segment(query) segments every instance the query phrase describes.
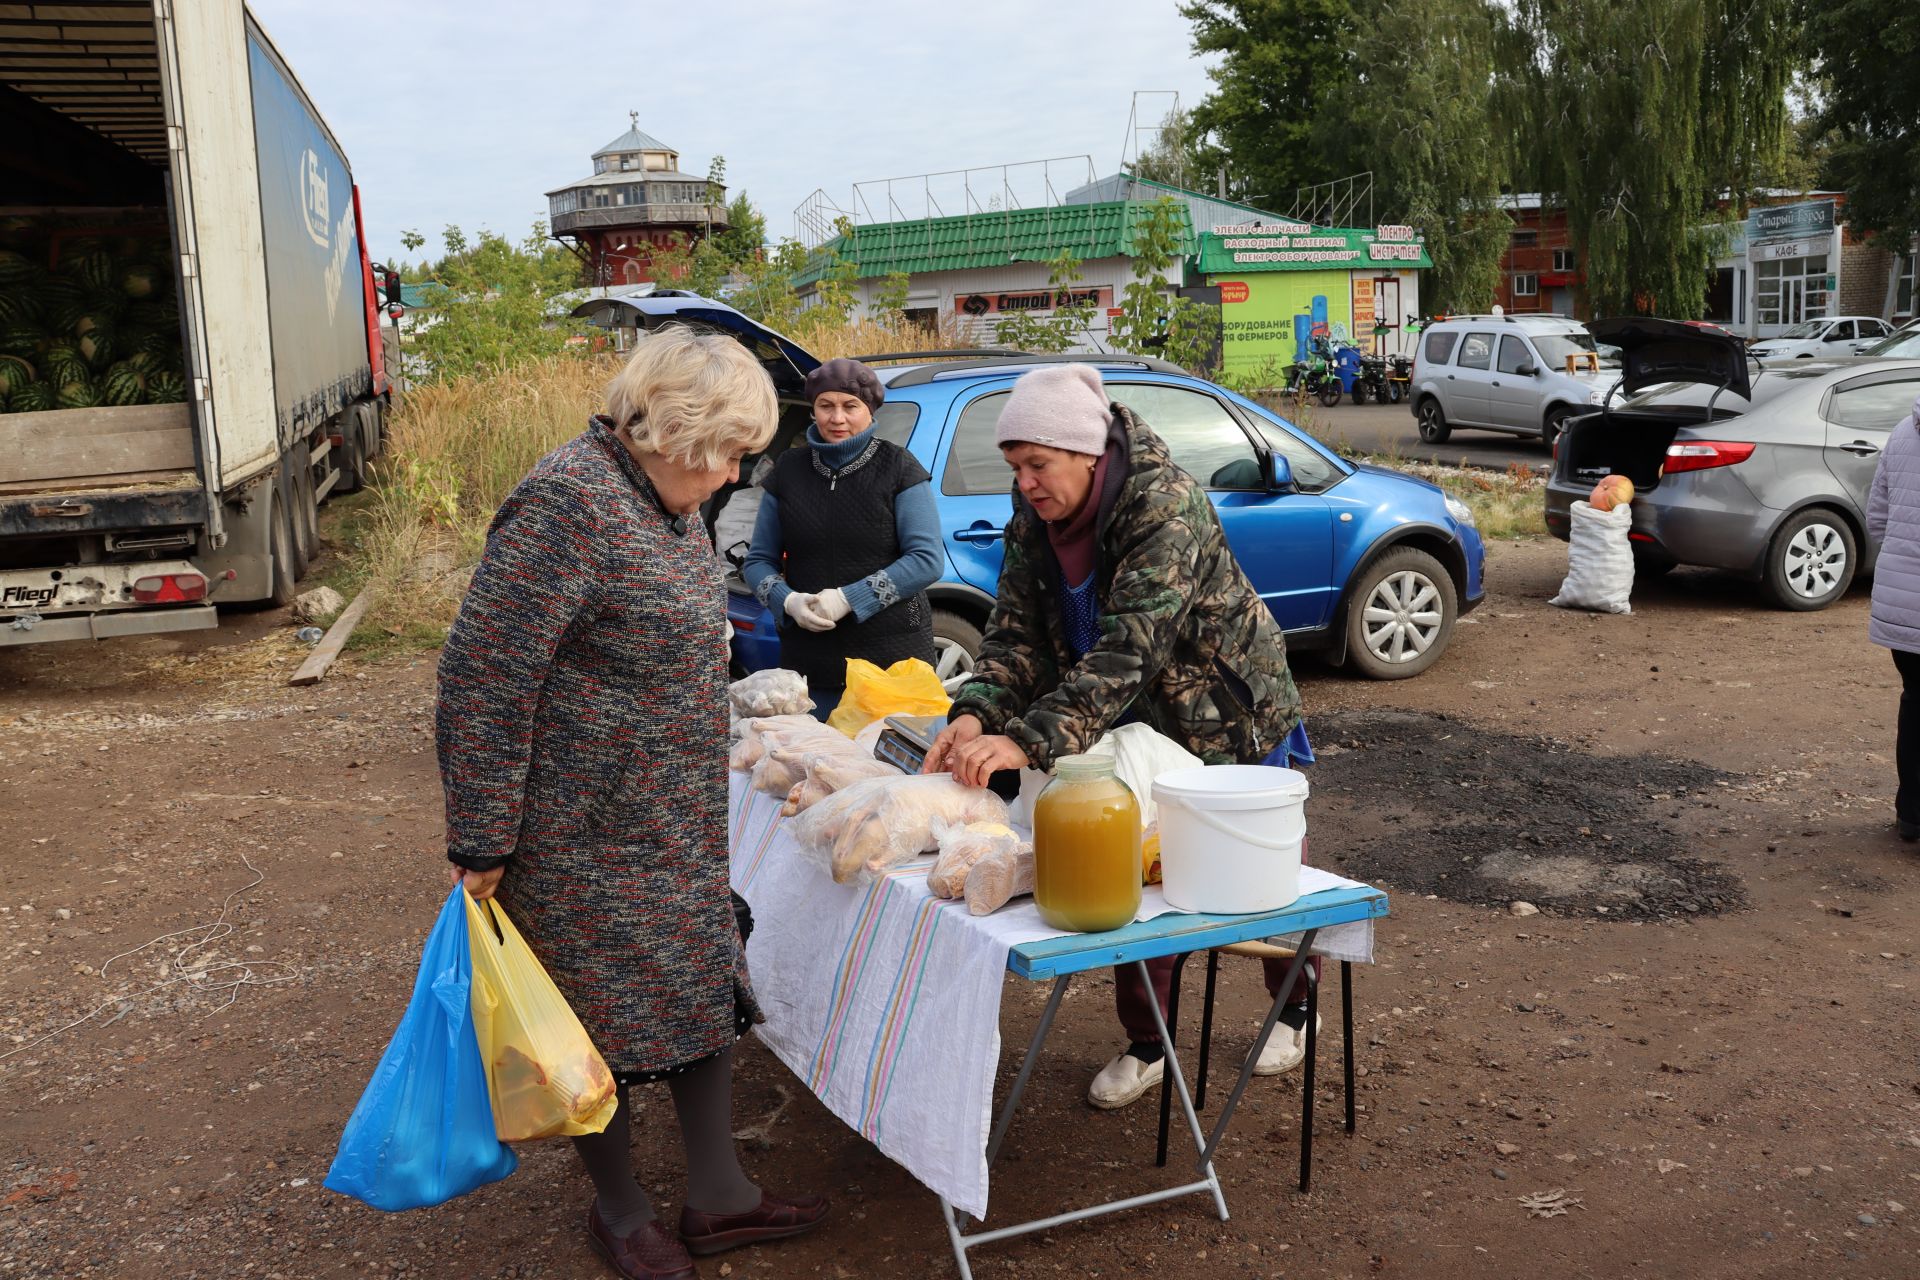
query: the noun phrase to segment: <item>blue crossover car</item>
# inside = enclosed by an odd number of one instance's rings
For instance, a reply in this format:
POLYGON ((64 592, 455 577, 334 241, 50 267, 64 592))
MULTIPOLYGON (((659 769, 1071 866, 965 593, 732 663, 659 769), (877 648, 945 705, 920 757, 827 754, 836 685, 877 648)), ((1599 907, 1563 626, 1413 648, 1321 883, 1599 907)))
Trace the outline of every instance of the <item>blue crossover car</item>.
MULTIPOLYGON (((1166 441, 1176 462, 1207 484, 1236 557, 1286 633, 1290 649, 1322 649, 1332 662, 1379 680, 1413 677, 1432 665, 1446 648, 1457 618, 1483 599, 1484 547, 1467 508, 1428 482, 1380 467, 1347 462, 1266 408, 1160 360, 1131 356, 1050 356, 998 351, 959 351, 871 357, 887 394, 875 418, 879 433, 914 453, 933 477, 946 547, 946 573, 930 590, 941 677, 949 680, 971 669, 992 606, 1002 559, 1003 530, 1012 515, 1011 473, 994 442, 995 424, 1017 376, 1040 363, 1083 359, 1097 365, 1113 399, 1128 405, 1166 441)), ((800 400, 800 383, 817 362, 794 344, 725 306, 696 296, 667 294, 589 302, 580 312, 601 325, 646 329, 677 321, 727 330, 759 354, 781 392, 783 413, 770 456, 802 442, 810 411, 800 400)), ((736 575, 729 580, 735 659, 743 672, 778 665, 777 620, 748 593, 736 575)), ((750 459, 739 490, 722 491, 708 511, 723 553, 737 566, 744 554, 742 514, 752 507, 750 459)))

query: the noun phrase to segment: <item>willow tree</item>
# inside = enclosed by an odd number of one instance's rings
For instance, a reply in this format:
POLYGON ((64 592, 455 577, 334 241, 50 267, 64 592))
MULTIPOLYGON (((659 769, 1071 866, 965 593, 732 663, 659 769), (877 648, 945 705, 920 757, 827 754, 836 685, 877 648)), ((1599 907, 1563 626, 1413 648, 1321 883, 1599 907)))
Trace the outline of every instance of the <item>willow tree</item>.
POLYGON ((1716 245, 1760 174, 1777 162, 1787 136, 1787 92, 1803 56, 1796 0, 1515 0, 1502 19, 1508 24, 1506 70, 1544 191, 1565 201, 1571 236, 1584 264, 1586 295, 1596 314, 1653 313, 1690 319, 1701 314, 1716 245))
POLYGON ((1411 224, 1423 232, 1435 268, 1423 284, 1421 303, 1427 311, 1485 310, 1493 303, 1512 223, 1500 198, 1514 164, 1510 135, 1495 111, 1495 21, 1486 0, 1378 0, 1367 23, 1355 33, 1354 77, 1337 91, 1321 121, 1320 144, 1345 171, 1372 170, 1379 221, 1411 224))

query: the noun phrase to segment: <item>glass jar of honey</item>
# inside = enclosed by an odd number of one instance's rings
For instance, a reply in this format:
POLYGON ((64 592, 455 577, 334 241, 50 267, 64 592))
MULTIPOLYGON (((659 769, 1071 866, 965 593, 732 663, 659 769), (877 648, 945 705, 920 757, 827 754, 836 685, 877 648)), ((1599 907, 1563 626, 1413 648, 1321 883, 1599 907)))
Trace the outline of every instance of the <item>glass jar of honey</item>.
POLYGON ((1037 801, 1034 813, 1035 902, 1042 919, 1056 930, 1099 933, 1131 922, 1140 907, 1142 874, 1140 810, 1136 796, 1117 775, 1113 758, 1078 754, 1057 760, 1054 777, 1037 801))

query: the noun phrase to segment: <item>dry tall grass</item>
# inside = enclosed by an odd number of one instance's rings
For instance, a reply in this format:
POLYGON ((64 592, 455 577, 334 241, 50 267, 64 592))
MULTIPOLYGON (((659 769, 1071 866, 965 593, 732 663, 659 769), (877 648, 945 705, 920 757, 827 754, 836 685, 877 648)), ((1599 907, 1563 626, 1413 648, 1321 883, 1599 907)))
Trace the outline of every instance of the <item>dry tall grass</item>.
MULTIPOLYGON (((618 355, 583 358, 560 357, 531 362, 506 372, 421 386, 411 392, 391 421, 387 452, 376 466, 372 497, 351 527, 347 580, 374 585, 378 593, 370 631, 435 644, 452 620, 471 569, 483 549, 486 528, 501 502, 541 456, 580 433, 602 405, 604 386, 618 368, 618 355)), ((955 323, 944 324, 943 331, 866 320, 815 327, 795 340, 821 358, 971 345, 955 323)))

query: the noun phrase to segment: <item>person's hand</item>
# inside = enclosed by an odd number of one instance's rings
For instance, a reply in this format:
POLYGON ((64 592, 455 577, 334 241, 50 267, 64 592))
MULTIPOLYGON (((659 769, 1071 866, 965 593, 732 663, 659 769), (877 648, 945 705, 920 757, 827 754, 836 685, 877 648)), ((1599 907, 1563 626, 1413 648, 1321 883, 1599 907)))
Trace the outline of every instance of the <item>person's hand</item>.
POLYGON ((939 734, 929 749, 921 771, 924 775, 948 771, 948 758, 954 750, 980 737, 984 730, 981 721, 973 715, 963 715, 952 720, 939 734))
POLYGON ((814 594, 795 591, 787 596, 784 605, 785 612, 801 627, 812 632, 824 632, 834 629, 835 620, 820 612, 818 606, 819 597, 814 594))
POLYGON ((815 598, 815 611, 835 624, 846 617, 853 611, 841 588, 833 588, 818 594, 815 598))
POLYGON ((981 735, 949 754, 949 769, 955 780, 966 786, 980 788, 986 786, 991 775, 997 771, 1029 767, 1030 762, 1025 751, 1011 738, 1001 735, 981 735))
POLYGON ((450 865, 451 884, 460 886, 463 882, 469 895, 476 901, 485 901, 493 896, 504 873, 504 866, 485 871, 473 871, 450 865))

